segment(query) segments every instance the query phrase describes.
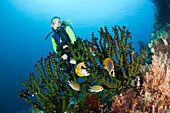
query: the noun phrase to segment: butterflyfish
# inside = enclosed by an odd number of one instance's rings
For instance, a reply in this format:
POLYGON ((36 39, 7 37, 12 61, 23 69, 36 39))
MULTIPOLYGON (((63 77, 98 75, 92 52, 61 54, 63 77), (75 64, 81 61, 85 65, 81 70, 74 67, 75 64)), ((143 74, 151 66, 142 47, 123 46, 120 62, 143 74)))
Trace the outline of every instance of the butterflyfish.
POLYGON ((85 66, 84 62, 82 62, 78 64, 75 70, 76 74, 81 77, 87 76, 91 75, 85 70, 87 69, 83 69, 87 67, 85 66))
POLYGON ((106 58, 103 63, 105 69, 108 71, 111 76, 115 77, 114 66, 113 62, 110 58, 106 58))

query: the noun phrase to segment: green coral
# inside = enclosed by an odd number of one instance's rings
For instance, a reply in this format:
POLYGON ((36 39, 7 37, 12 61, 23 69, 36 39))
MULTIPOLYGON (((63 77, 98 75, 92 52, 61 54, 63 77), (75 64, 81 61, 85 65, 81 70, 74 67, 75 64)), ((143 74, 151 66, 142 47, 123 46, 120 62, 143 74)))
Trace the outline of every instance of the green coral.
MULTIPOLYGON (((38 61, 39 65, 39 68, 37 64, 34 66, 35 68, 38 73, 39 80, 36 79, 33 73, 30 73, 30 77, 28 81, 24 82, 22 82, 25 87, 36 97, 37 101, 38 102, 34 102, 28 97, 30 96, 26 95, 26 92, 22 94, 20 92, 19 96, 26 100, 27 102, 31 104, 35 107, 39 109, 48 113, 55 112, 55 111, 60 112, 64 112, 67 107, 69 103, 69 98, 74 95, 76 95, 76 94, 66 83, 69 77, 65 75, 65 70, 68 75, 72 74, 74 77, 74 72, 73 70, 73 75, 71 71, 67 70, 65 61, 55 58, 54 57, 50 52, 50 56, 46 56, 48 57, 44 59, 44 64, 42 57, 40 61, 38 61), (63 92, 62 94, 60 93, 63 92), (57 61, 58 59, 58 63, 57 61), (68 91, 69 89, 69 93, 68 91)), ((60 56, 55 56, 58 57, 60 56)))
POLYGON ((75 112, 88 112, 88 108, 85 104, 86 98, 90 95, 94 94, 98 96, 103 98, 109 95, 119 94, 124 91, 128 88, 131 87, 130 82, 134 76, 135 78, 136 74, 138 74, 143 62, 142 56, 145 54, 145 49, 143 50, 140 49, 141 54, 134 53, 134 48, 132 48, 132 42, 128 42, 129 38, 131 38, 130 32, 123 26, 123 28, 118 27, 114 26, 113 30, 115 34, 113 39, 108 30, 105 26, 105 32, 101 27, 100 34, 100 39, 98 43, 98 38, 94 37, 94 34, 92 34, 92 40, 91 42, 87 40, 82 41, 79 37, 75 44, 68 43, 68 47, 70 51, 67 52, 68 58, 67 60, 64 60, 60 57, 64 54, 60 50, 58 55, 52 53, 43 60, 43 57, 35 66, 35 68, 38 73, 38 78, 35 77, 34 73, 30 73, 30 77, 28 81, 22 82, 25 87, 26 87, 26 91, 19 92, 19 97, 24 99, 35 107, 47 113, 58 112, 70 111, 75 112), (78 82, 78 77, 75 72, 76 65, 68 63, 71 58, 75 58, 79 62, 85 62, 87 72, 91 75, 84 77, 84 82, 80 84, 80 91, 75 91, 68 85, 67 80, 73 80, 74 82, 78 82), (115 70, 115 77, 110 76, 106 69, 103 68, 103 62, 107 58, 109 58, 113 61, 115 70), (91 85, 101 85, 107 90, 97 93, 93 92, 93 93, 89 92, 88 90, 91 85), (78 107, 70 108, 69 105, 69 99, 74 96, 78 102, 78 107), (36 101, 34 101, 30 95, 31 94, 35 95, 36 101), (90 51, 94 51, 95 55, 90 51))
MULTIPOLYGON (((138 74, 144 60, 142 57, 145 53, 145 47, 144 50, 140 49, 141 54, 139 56, 138 53, 134 53, 134 48, 132 48, 132 42, 129 43, 128 40, 131 36, 129 30, 125 30, 126 28, 124 25, 122 29, 118 26, 118 30, 116 26, 112 28, 115 34, 114 38, 111 36, 106 27, 104 32, 102 28, 99 32, 100 36, 99 45, 97 41, 98 39, 99 38, 95 38, 93 33, 92 36, 92 41, 90 42, 87 40, 82 42, 79 38, 78 42, 79 46, 74 46, 78 48, 77 52, 79 52, 81 48, 87 56, 80 58, 85 60, 86 66, 88 70, 87 71, 91 74, 91 78, 94 78, 94 82, 98 82, 97 84, 103 83, 102 84, 104 85, 109 89, 116 91, 116 93, 119 93, 123 91, 127 88, 130 87, 130 81, 138 74), (108 73, 102 66, 103 62, 106 58, 111 58, 114 62, 116 76, 115 77, 111 77, 108 73), (94 55, 90 53, 90 48, 94 51, 95 55, 94 57, 94 55), (108 81, 107 78, 112 79, 114 79, 109 81, 108 81)), ((75 55, 73 57, 77 59, 78 60, 77 56, 75 55)), ((72 55, 76 53, 72 51, 71 51, 72 55)), ((89 79, 89 78, 85 78, 85 81, 89 79)), ((69 46, 71 50, 73 48, 69 46)), ((81 55, 84 56, 84 55, 85 54, 81 55)))

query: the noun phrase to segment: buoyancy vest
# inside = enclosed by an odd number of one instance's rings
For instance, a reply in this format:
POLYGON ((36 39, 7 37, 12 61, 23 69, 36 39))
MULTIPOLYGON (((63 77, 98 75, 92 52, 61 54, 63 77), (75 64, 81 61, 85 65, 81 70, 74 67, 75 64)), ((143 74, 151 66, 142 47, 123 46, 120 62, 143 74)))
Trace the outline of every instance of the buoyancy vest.
POLYGON ((64 47, 62 46, 67 45, 68 42, 71 42, 73 45, 76 40, 75 35, 71 27, 67 26, 69 25, 65 26, 64 25, 58 28, 57 29, 57 30, 53 32, 52 41, 53 47, 55 52, 58 53, 57 50, 57 48, 62 49, 61 47, 64 47))

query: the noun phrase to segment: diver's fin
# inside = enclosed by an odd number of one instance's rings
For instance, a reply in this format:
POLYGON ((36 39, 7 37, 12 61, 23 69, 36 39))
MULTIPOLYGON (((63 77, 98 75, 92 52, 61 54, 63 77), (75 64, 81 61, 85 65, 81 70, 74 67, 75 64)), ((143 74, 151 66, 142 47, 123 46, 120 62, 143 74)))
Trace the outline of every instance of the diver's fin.
POLYGON ((46 36, 45 40, 46 40, 53 31, 52 31, 46 36))

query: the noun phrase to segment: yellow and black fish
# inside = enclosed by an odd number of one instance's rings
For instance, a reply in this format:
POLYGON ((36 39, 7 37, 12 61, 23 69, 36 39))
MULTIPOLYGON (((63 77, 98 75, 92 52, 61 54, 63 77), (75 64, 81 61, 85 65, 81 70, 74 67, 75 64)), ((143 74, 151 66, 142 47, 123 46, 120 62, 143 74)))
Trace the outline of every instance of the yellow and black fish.
POLYGON ((82 68, 82 67, 86 68, 85 64, 83 63, 85 62, 82 62, 78 64, 75 70, 76 74, 81 77, 87 76, 91 75, 86 71, 87 70, 82 68))
POLYGON ((110 58, 106 58, 103 63, 105 69, 108 71, 111 76, 115 77, 114 66, 113 62, 110 58))

